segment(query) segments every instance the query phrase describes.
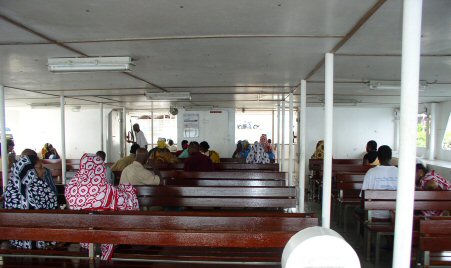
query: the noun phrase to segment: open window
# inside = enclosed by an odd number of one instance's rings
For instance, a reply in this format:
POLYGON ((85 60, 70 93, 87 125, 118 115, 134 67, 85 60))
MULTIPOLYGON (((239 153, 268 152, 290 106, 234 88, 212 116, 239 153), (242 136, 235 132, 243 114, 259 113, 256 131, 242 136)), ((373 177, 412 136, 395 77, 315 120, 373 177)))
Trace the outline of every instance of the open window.
POLYGON ((417 121, 417 141, 416 146, 420 148, 426 148, 427 146, 429 130, 430 121, 430 117, 425 113, 421 113, 423 114, 418 114, 417 121))
POLYGON ((445 150, 451 150, 451 113, 450 115, 447 124, 446 128, 442 142, 442 149, 445 150))

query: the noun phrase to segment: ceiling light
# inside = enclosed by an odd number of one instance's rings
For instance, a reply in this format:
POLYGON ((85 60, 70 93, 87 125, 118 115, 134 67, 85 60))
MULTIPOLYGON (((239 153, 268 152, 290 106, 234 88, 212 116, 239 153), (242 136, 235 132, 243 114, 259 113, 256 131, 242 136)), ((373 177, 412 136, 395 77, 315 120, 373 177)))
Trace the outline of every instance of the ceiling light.
POLYGON ((191 100, 191 97, 190 92, 171 92, 155 93, 147 92, 146 94, 146 98, 149 100, 158 100, 162 101, 167 100, 165 101, 178 100, 191 100))
MULTIPOLYGON (((369 89, 374 90, 400 90, 401 88, 400 82, 398 81, 369 81, 368 84, 369 89)), ((426 81, 420 81, 419 84, 419 90, 421 91, 425 90, 428 85, 426 81)))
POLYGON ((185 111, 209 111, 215 108, 213 107, 215 106, 202 105, 198 106, 185 106, 183 107, 185 111))
POLYGON ((29 106, 33 109, 41 109, 52 108, 56 108, 60 107, 60 102, 51 102, 49 103, 30 103, 29 106))
POLYGON ((88 57, 84 58, 48 58, 48 67, 49 71, 54 72, 77 72, 100 71, 130 71, 133 64, 132 57, 88 57))

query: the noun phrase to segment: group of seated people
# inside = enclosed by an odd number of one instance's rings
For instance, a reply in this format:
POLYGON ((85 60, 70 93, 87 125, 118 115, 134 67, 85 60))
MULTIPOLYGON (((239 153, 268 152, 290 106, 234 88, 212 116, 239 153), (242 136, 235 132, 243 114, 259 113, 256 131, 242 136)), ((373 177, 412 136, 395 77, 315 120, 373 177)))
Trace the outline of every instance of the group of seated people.
MULTIPOLYGON (((386 145, 380 146, 376 151, 377 144, 373 139, 367 143, 367 152, 363 159, 363 164, 375 165, 375 167, 368 170, 364 178, 362 186, 362 190, 397 190, 398 180, 398 168, 391 163, 392 157, 392 151, 390 147, 386 145)), ((415 182, 416 190, 451 190, 451 183, 440 175, 434 170, 428 171, 424 165, 419 162, 416 166, 416 173, 415 182)), ((372 217, 386 219, 390 217, 389 211, 372 211, 372 217)), ((420 213, 425 216, 440 216, 447 212, 445 211, 435 211, 425 210, 418 213, 420 213)))
POLYGON ((275 156, 273 148, 271 143, 271 139, 267 139, 267 134, 262 134, 259 142, 255 141, 252 147, 247 140, 239 141, 237 142, 235 150, 231 158, 245 158, 246 163, 255 164, 260 164, 275 163, 275 156))

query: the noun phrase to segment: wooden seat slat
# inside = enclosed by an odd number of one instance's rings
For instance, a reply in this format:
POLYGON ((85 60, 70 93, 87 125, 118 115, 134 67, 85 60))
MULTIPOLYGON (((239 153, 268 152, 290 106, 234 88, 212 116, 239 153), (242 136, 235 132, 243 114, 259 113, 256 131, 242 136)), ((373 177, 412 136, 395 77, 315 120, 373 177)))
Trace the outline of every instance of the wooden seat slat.
POLYGON ((201 196, 212 197, 212 196, 219 197, 264 197, 287 196, 296 197, 296 191, 295 187, 200 187, 178 186, 137 186, 135 187, 138 191, 138 196, 162 196, 166 197, 171 196, 182 196, 186 197, 188 196, 197 197, 201 196))
POLYGON ((261 180, 251 179, 166 179, 164 185, 188 186, 202 186, 200 187, 209 186, 218 186, 253 187, 276 186, 286 186, 285 180, 271 180, 265 179, 261 180))
POLYGON ((237 172, 233 171, 228 171, 216 172, 218 171, 210 172, 190 172, 178 170, 162 170, 160 172, 162 177, 165 178, 191 179, 243 179, 241 180, 250 179, 257 179, 261 180, 265 179, 276 180, 285 180, 286 174, 285 172, 271 172, 249 171, 241 171, 237 172))

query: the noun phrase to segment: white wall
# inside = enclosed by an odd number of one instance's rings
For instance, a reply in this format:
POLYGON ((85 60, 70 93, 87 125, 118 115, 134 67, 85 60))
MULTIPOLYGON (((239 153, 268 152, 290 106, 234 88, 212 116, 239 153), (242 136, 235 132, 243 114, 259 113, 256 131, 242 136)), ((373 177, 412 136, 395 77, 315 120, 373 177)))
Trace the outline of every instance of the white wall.
POLYGON ((183 139, 190 141, 195 141, 199 142, 206 141, 209 143, 211 150, 214 150, 218 152, 222 158, 230 158, 235 150, 234 134, 235 126, 235 109, 216 109, 213 111, 221 111, 221 113, 212 113, 209 111, 185 111, 180 109, 177 116, 178 140, 180 144, 183 139), (199 114, 199 137, 191 138, 186 138, 183 134, 184 124, 183 120, 185 113, 190 113, 199 114))
MULTIPOLYGON (((30 148, 37 151, 39 154, 44 144, 49 142, 56 148, 59 153, 61 152, 60 119, 60 108, 46 109, 32 109, 28 107, 22 107, 18 108, 6 108, 6 123, 7 127, 11 128, 15 143, 15 150, 18 155, 23 149, 30 148)), ((87 108, 83 107, 78 112, 74 112, 70 108, 66 108, 66 159, 78 159, 86 152, 94 153, 99 150, 101 145, 100 138, 100 111, 98 107, 87 108)), ((104 107, 104 150, 106 150, 106 143, 108 116, 111 109, 104 107)))
MULTIPOLYGON (((371 108, 349 107, 334 107, 333 150, 333 157, 338 159, 345 158, 351 159, 362 158, 365 152, 366 144, 369 140, 375 140, 379 145, 388 145, 393 149, 395 132, 394 115, 393 117, 394 109, 390 108, 371 108)), ((306 135, 307 149, 307 158, 308 160, 315 150, 317 141, 324 138, 324 108, 320 107, 307 107, 307 130, 306 135)))

